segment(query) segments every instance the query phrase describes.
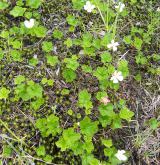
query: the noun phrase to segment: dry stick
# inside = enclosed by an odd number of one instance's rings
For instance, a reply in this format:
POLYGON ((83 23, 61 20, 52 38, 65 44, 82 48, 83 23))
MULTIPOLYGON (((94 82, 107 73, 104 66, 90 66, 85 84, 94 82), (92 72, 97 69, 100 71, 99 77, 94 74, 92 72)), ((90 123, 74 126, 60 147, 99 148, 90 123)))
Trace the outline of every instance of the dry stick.
POLYGON ((129 51, 129 50, 123 54, 119 59, 119 61, 124 58, 124 57, 129 51))
POLYGON ((17 141, 22 143, 23 144, 27 146, 27 145, 22 139, 18 139, 20 138, 16 136, 8 127, 0 118, 0 122, 7 130, 13 137, 17 139, 17 141))

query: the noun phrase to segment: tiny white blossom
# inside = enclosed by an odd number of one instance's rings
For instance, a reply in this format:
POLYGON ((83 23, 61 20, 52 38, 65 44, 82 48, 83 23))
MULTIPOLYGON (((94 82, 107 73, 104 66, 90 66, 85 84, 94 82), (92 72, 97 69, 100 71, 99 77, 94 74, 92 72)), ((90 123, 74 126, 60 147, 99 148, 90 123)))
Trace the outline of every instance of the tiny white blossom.
POLYGON ((32 57, 35 59, 37 59, 37 55, 36 54, 32 57))
POLYGON ((114 81, 112 82, 114 83, 118 83, 118 82, 123 80, 123 76, 121 71, 115 71, 112 76, 110 80, 114 81))
POLYGON ((157 12, 160 12, 160 7, 158 7, 157 10, 157 12))
POLYGON ((125 7, 125 4, 121 2, 119 2, 118 5, 117 5, 114 7, 120 11, 118 12, 122 12, 125 7))
POLYGON ((92 11, 95 7, 95 5, 91 4, 90 0, 89 2, 88 0, 84 6, 84 10, 85 10, 90 13, 92 12, 92 11))
POLYGON ((126 161, 127 160, 127 156, 125 156, 126 151, 122 150, 118 150, 118 152, 114 155, 121 161, 126 161))
POLYGON ((31 28, 34 26, 35 22, 35 20, 33 19, 28 20, 30 21, 26 20, 24 22, 25 27, 30 29, 31 28))
POLYGON ((119 46, 119 43, 118 42, 114 42, 114 40, 112 40, 110 44, 107 45, 107 46, 110 50, 112 47, 113 51, 117 51, 117 46, 119 46))

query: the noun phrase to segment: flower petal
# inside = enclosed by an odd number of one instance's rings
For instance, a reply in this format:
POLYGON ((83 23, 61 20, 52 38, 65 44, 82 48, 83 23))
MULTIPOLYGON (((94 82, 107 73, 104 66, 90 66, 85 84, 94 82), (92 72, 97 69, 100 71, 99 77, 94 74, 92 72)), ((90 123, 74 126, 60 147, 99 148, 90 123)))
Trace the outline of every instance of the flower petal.
POLYGON ((113 46, 113 50, 114 52, 117 51, 117 47, 115 46, 113 46))
POLYGON ((112 48, 112 44, 108 44, 107 46, 109 49, 112 48))
POLYGON ((113 82, 114 83, 118 83, 118 79, 116 77, 112 77, 111 79, 113 82))

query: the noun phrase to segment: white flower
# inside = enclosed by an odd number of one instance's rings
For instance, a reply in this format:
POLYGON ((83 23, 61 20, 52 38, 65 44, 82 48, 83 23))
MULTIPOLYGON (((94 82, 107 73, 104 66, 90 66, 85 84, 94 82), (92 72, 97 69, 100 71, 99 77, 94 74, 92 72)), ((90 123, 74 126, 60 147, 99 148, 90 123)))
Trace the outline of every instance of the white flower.
POLYGON ((35 22, 35 20, 33 19, 28 20, 30 21, 26 20, 24 22, 25 27, 30 29, 31 28, 34 26, 35 22))
POLYGON ((123 155, 126 153, 124 150, 118 150, 118 152, 114 155, 121 161, 126 161, 127 160, 127 156, 123 155))
POLYGON ((119 2, 118 5, 117 5, 114 7, 120 11, 118 12, 122 12, 125 7, 125 3, 124 5, 122 2, 119 2))
POLYGON ((113 51, 117 51, 117 46, 120 44, 118 42, 114 42, 114 40, 112 40, 110 44, 107 45, 107 46, 110 50, 112 47, 113 51))
POLYGON ((157 12, 160 12, 160 7, 158 7, 157 10, 157 12))
POLYGON ((85 10, 90 13, 92 12, 92 11, 95 7, 95 5, 91 4, 90 0, 89 2, 88 0, 84 6, 84 10, 85 10))
POLYGON ((123 76, 121 71, 115 71, 112 76, 110 80, 114 81, 112 82, 114 83, 118 83, 118 82, 123 80, 123 76))
POLYGON ((37 55, 36 54, 32 57, 35 59, 37 59, 37 55))

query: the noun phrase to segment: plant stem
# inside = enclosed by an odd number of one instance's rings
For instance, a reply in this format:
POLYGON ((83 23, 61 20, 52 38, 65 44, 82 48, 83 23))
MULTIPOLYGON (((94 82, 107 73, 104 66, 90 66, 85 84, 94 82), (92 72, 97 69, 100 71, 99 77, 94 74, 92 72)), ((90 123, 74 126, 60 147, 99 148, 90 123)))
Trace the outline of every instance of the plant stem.
POLYGON ((26 144, 22 139, 18 139, 20 138, 16 136, 8 127, 0 118, 0 122, 7 130, 13 137, 17 139, 17 141, 22 143, 26 145, 26 144))
POLYGON ((106 23, 105 19, 99 7, 98 6, 98 10, 99 12, 101 17, 106 29, 108 32, 108 25, 107 24, 109 23, 106 23))

